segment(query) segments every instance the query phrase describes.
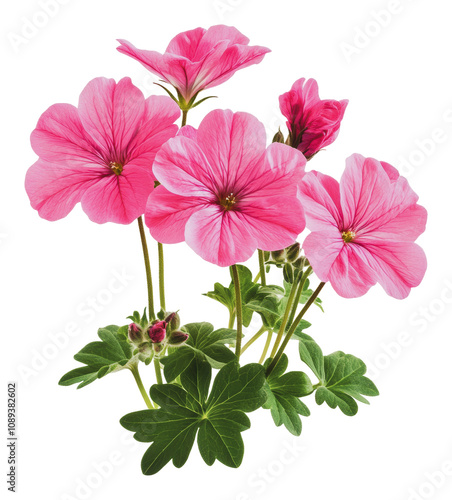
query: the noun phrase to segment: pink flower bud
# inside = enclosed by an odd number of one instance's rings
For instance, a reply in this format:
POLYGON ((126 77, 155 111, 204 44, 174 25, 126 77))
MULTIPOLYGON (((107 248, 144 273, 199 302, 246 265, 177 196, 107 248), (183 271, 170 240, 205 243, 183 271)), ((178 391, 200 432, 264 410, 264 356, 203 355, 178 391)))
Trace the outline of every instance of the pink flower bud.
POLYGON ((166 335, 166 331, 167 323, 164 321, 159 321, 150 326, 147 332, 151 341, 154 343, 159 343, 163 341, 166 335))
POLYGON ((184 343, 189 338, 189 334, 186 333, 178 330, 171 332, 168 342, 170 346, 178 346, 184 343))
POLYGON ((128 328, 128 337, 131 342, 140 342, 142 339, 142 331, 140 327, 135 323, 131 323, 128 328))

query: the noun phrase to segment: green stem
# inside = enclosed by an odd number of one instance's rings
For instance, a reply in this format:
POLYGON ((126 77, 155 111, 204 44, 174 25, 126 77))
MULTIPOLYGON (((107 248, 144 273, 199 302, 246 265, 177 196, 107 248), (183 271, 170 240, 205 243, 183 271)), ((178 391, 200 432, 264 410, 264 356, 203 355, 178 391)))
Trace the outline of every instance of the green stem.
POLYGON ((148 250, 145 233, 142 216, 137 219, 138 222, 141 240, 146 272, 148 295, 148 310, 149 318, 151 321, 155 319, 154 303, 153 294, 153 288, 151 270, 148 250))
POLYGON ((160 306, 163 311, 166 312, 165 295, 164 272, 164 258, 163 247, 162 243, 158 242, 158 246, 159 268, 159 290, 160 306))
POLYGON ((160 362, 158 358, 154 358, 154 365, 157 382, 159 385, 163 384, 162 376, 161 371, 160 362))
POLYGON ((273 332, 272 330, 269 330, 265 345, 261 357, 259 361, 259 364, 262 364, 264 361, 267 355, 268 350, 270 346, 271 341, 273 332))
POLYGON ((276 365, 279 361, 283 353, 285 348, 290 340, 298 325, 306 312, 309 308, 314 302, 324 286, 326 282, 321 282, 311 296, 292 324, 280 348, 267 369, 266 376, 268 377, 273 370, 276 365))
POLYGON ((258 250, 259 266, 260 271, 261 284, 264 286, 266 286, 266 276, 264 258, 264 253, 262 250, 258 250))
POLYGON ((237 327, 236 348, 235 353, 238 359, 240 358, 241 349, 242 333, 242 302, 241 297, 240 282, 237 268, 235 264, 231 266, 232 274, 235 292, 235 296, 237 323, 237 327))
POLYGON ((233 312, 231 312, 229 318, 228 328, 231 329, 233 329, 235 321, 235 313, 233 312))
POLYGON ((292 285, 288 300, 283 317, 273 348, 271 352, 270 357, 274 357, 276 353, 284 333, 292 306, 297 288, 296 282, 292 284, 292 285))
POLYGON ((253 283, 257 283, 259 281, 261 273, 260 275, 260 272, 258 272, 258 273, 255 278, 254 277, 253 283))
POLYGON ((182 110, 182 123, 181 125, 182 127, 186 125, 187 121, 187 118, 188 110, 182 110))
POLYGON ((139 373, 138 366, 137 364, 131 366, 130 369, 133 375, 137 385, 143 398, 145 402, 147 407, 150 409, 155 409, 155 408, 147 393, 146 389, 145 389, 139 373))
POLYGON ((295 316, 296 311, 303 291, 306 280, 309 276, 311 274, 312 268, 309 266, 303 274, 300 280, 297 291, 294 301, 292 309, 287 323, 289 325, 291 325, 295 316))
POLYGON ((260 330, 247 342, 241 350, 241 354, 242 354, 247 350, 249 346, 253 344, 257 339, 261 337, 264 332, 266 331, 266 327, 264 326, 262 326, 260 330))

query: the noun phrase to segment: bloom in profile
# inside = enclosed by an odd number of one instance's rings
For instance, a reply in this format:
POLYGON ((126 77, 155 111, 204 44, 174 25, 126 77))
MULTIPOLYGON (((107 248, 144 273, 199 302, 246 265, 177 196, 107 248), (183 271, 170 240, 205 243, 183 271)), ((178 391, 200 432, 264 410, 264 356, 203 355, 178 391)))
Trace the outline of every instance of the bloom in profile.
POLYGON ((163 243, 177 243, 185 240, 189 246, 205 260, 224 267, 247 260, 257 248, 270 251, 286 247, 294 242, 297 236, 306 227, 302 206, 297 196, 297 190, 303 176, 306 160, 300 152, 283 144, 275 143, 266 149, 266 136, 263 124, 250 114, 216 110, 208 114, 201 123, 196 134, 179 135, 166 143, 156 157, 153 168, 156 177, 162 185, 157 187, 149 197, 146 212, 146 223, 154 239, 163 243))
POLYGON ((258 46, 249 46, 249 39, 243 35, 235 28, 222 25, 217 25, 207 29, 199 28, 181 33, 172 39, 163 55, 154 51, 138 49, 126 40, 118 40, 120 44, 118 51, 135 59, 154 74, 177 89, 187 104, 202 90, 216 86, 226 81, 238 70, 260 62, 269 49, 258 46))
POLYGON ((290 144, 301 151, 308 159, 312 158, 320 149, 333 143, 338 135, 341 122, 349 100, 320 100, 318 92, 317 80, 301 78, 294 83, 290 91, 279 96, 280 110, 286 118, 290 136, 290 144))
POLYGON ((339 184, 335 179, 315 171, 306 174, 302 183, 300 196, 305 210, 308 228, 312 231, 302 245, 313 270, 322 281, 330 281, 336 292, 343 297, 349 298, 363 296, 377 281, 390 296, 400 299, 407 297, 411 288, 419 285, 426 271, 426 258, 422 249, 414 242, 425 229, 427 213, 423 207, 417 204, 418 197, 410 187, 406 179, 400 176, 397 170, 389 164, 355 154, 347 159, 346 168, 339 184))
POLYGON ((156 153, 163 143, 177 133, 178 127, 173 123, 180 115, 179 107, 167 96, 151 96, 146 100, 140 90, 134 86, 129 78, 124 78, 117 83, 113 79, 97 78, 89 83, 81 93, 78 108, 68 104, 55 104, 44 112, 31 136, 31 145, 40 158, 27 172, 25 186, 32 205, 44 219, 53 221, 65 217, 79 201, 91 220, 98 223, 112 222, 128 224, 144 213, 147 199, 154 186, 152 166, 156 153))

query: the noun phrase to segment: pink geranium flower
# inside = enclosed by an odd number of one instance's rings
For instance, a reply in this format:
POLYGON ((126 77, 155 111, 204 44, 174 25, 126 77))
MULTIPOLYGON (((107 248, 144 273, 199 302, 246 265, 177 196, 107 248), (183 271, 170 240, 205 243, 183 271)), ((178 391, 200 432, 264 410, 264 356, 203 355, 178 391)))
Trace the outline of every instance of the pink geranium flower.
POLYGON ((182 130, 182 134, 168 141, 159 152, 154 163, 154 174, 162 184, 150 195, 146 211, 146 223, 155 239, 164 243, 177 243, 185 240, 189 246, 205 260, 224 267, 247 260, 257 248, 265 250, 276 250, 291 245, 305 226, 302 206, 297 197, 297 189, 304 174, 305 158, 300 152, 282 144, 275 143, 266 149, 266 138, 264 126, 254 117, 246 113, 233 113, 229 111, 215 110, 206 116, 195 133, 193 129, 182 130))
POLYGON ((145 99, 141 91, 132 84, 130 78, 124 78, 117 83, 113 79, 97 78, 89 83, 81 93, 78 108, 68 104, 55 104, 44 112, 31 136, 31 145, 40 158, 27 172, 25 185, 33 208, 39 211, 41 217, 53 221, 66 216, 79 201, 91 220, 98 223, 111 222, 128 224, 144 213, 147 199, 153 188, 152 164, 158 150, 165 141, 176 135, 178 128, 174 123, 181 111, 169 97, 153 96, 145 99))
POLYGON ((118 40, 121 45, 117 48, 120 52, 130 56, 144 65, 148 70, 176 88, 187 103, 202 90, 216 86, 228 80, 237 70, 260 62, 269 49, 258 46, 249 46, 249 39, 240 33, 236 28, 219 25, 211 27, 207 30, 199 28, 181 33, 171 40, 164 54, 152 51, 138 49, 126 40, 118 40))
POLYGON ((291 146, 299 149, 309 159, 321 149, 334 142, 339 132, 340 125, 349 100, 320 100, 318 93, 318 85, 316 80, 301 78, 294 83, 290 91, 281 95, 279 99, 281 112, 288 119, 287 124, 290 134, 290 140, 291 146))
POLYGON ((389 164, 355 154, 348 158, 340 184, 335 179, 315 171, 306 174, 302 183, 300 196, 305 209, 308 228, 313 232, 304 240, 303 248, 315 273, 323 281, 330 281, 336 292, 347 299, 365 294, 376 282, 380 283, 388 294, 399 299, 405 298, 413 287, 419 285, 426 271, 426 258, 424 252, 414 241, 425 230, 427 211, 417 203, 418 197, 409 186, 407 180, 399 175, 398 171, 389 164))

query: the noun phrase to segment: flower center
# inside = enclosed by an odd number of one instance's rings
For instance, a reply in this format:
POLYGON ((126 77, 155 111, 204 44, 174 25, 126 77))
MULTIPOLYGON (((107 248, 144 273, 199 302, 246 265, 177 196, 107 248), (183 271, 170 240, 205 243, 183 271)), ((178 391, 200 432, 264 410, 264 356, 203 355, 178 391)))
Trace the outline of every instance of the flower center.
POLYGON ((222 199, 220 199, 220 205, 227 211, 231 210, 236 203, 237 202, 236 199, 235 195, 232 193, 230 193, 226 198, 222 199))
POLYGON ((119 176, 122 173, 123 169, 123 165, 117 162, 113 161, 112 160, 109 164, 109 168, 117 175, 119 176))
POLYGON ((342 234, 342 238, 346 244, 347 243, 352 242, 356 236, 356 233, 352 231, 343 231, 342 234))

